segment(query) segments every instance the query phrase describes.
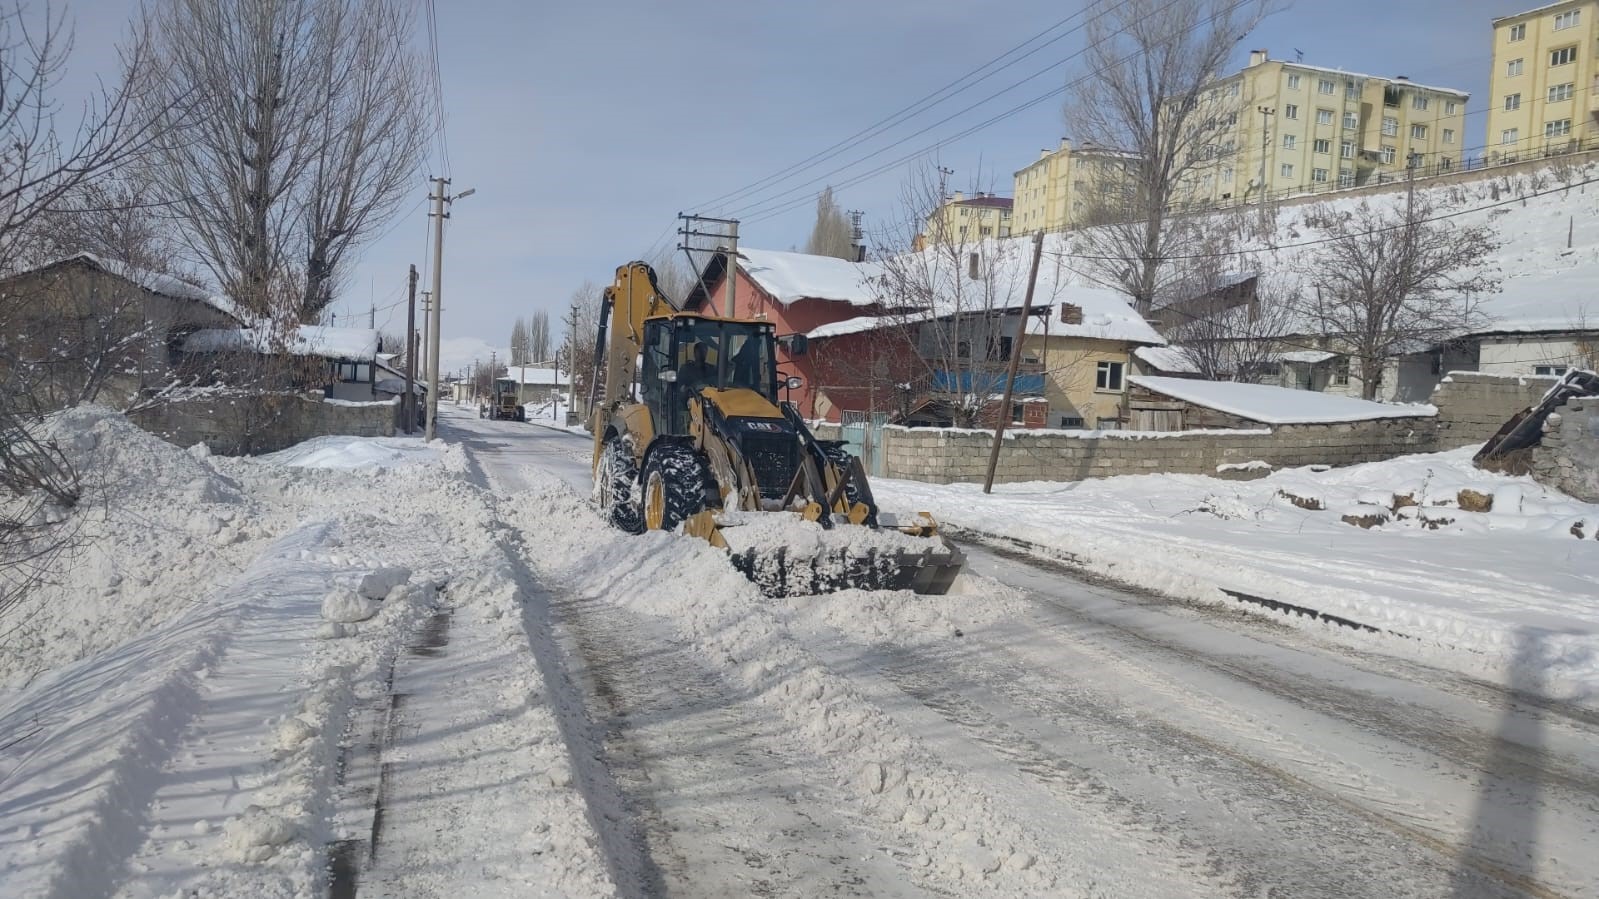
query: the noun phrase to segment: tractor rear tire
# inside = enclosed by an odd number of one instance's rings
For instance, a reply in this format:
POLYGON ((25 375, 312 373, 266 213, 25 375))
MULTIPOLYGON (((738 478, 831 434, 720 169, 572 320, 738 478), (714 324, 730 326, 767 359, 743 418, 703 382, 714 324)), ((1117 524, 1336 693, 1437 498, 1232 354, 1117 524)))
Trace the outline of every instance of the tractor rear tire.
POLYGON ((691 517, 707 508, 707 483, 709 476, 709 465, 695 449, 687 445, 665 444, 654 448, 647 459, 642 480, 644 529, 670 531, 691 517))
POLYGON ((614 438, 604 444, 595 475, 594 496, 601 513, 612 526, 631 534, 641 533, 645 527, 637 496, 637 467, 632 455, 620 439, 614 438))

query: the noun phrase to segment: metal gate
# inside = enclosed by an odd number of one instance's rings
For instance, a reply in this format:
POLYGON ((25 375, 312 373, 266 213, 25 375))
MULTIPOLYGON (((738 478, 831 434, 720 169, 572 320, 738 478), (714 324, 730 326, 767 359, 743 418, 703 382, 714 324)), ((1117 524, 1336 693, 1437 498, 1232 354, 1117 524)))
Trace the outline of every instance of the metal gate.
POLYGON ((848 450, 861 459, 863 466, 871 477, 884 477, 885 463, 881 449, 883 431, 888 419, 888 413, 868 413, 844 411, 841 415, 841 434, 848 450))

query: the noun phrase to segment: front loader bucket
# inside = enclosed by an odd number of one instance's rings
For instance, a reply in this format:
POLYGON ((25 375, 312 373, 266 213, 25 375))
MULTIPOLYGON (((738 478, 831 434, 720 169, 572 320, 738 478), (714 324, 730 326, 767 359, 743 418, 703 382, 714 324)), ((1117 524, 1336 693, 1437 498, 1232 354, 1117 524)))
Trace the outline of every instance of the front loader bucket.
POLYGON ((911 590, 920 594, 940 595, 948 592, 964 566, 964 556, 953 545, 940 541, 924 552, 882 551, 872 548, 860 551, 849 548, 829 548, 817 554, 790 551, 790 547, 780 546, 767 549, 747 549, 731 554, 733 565, 768 596, 779 597, 811 595, 852 589, 873 590, 911 590))

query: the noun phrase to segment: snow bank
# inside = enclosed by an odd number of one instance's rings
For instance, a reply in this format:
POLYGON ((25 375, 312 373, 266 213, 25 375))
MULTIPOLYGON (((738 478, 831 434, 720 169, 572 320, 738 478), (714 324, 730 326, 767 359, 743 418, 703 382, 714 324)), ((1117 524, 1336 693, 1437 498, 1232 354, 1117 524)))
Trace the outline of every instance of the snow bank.
POLYGON ((1283 470, 1249 482, 1182 475, 1131 476, 1079 482, 999 485, 989 497, 972 485, 936 485, 878 479, 873 486, 880 503, 927 509, 950 526, 1020 541, 1046 554, 1130 584, 1193 600, 1233 604, 1235 593, 1307 608, 1415 639, 1383 643, 1395 652, 1412 652, 1474 674, 1508 680, 1521 638, 1534 633, 1545 644, 1552 692, 1576 698, 1599 699, 1599 505, 1581 503, 1529 480, 1479 471, 1470 465, 1470 448, 1317 472, 1307 468, 1283 470))
POLYGON ((62 529, 69 540, 62 554, 46 561, 43 580, 6 613, 7 634, 0 648, 0 691, 15 689, 40 674, 128 640, 190 606, 211 589, 234 578, 262 548, 288 525, 243 495, 237 481, 219 472, 204 454, 186 452, 135 427, 120 414, 102 407, 81 407, 54 414, 43 423, 41 435, 55 441, 83 481, 83 496, 62 529))
POLYGON ((353 469, 368 470, 394 468, 406 465, 434 463, 442 458, 441 448, 426 444, 418 438, 390 437, 321 436, 258 458, 269 464, 300 468, 353 469))

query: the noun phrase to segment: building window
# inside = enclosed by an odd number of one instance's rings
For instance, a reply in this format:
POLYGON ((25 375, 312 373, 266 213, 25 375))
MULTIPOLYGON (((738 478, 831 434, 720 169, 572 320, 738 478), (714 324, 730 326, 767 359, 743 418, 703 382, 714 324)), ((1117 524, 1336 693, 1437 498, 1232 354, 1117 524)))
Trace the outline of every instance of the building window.
POLYGON ((1513 93, 1505 96, 1504 103, 1504 110, 1511 111, 1519 109, 1521 102, 1521 93, 1513 93))
POLYGON ((1341 168, 1339 171, 1339 177, 1338 184, 1340 188, 1354 187, 1355 177, 1353 170, 1348 168, 1341 168))
POLYGON ((1544 376, 1563 376, 1568 373, 1569 367, 1564 365, 1537 365, 1533 367, 1535 375, 1544 376))
POLYGON ((1574 94, 1574 83, 1567 83, 1556 85, 1550 87, 1548 93, 1548 102, 1558 102, 1568 100, 1572 98, 1574 94))
POLYGON ((1320 79, 1318 83, 1318 93, 1326 95, 1332 95, 1335 90, 1335 86, 1334 82, 1328 79, 1320 79))
POLYGON ((1442 129, 1442 139, 1444 144, 1451 144, 1455 143, 1455 131, 1452 129, 1442 129))
POLYGON ((1297 74, 1289 74, 1287 78, 1287 87, 1291 90, 1299 90, 1301 86, 1301 75, 1297 74))
POLYGON ((1229 96, 1233 97, 1237 97, 1240 92, 1241 83, 1236 81, 1229 85, 1229 96))
POLYGON ((1507 145, 1514 144, 1519 142, 1519 128, 1510 128, 1502 131, 1501 136, 1501 145, 1507 145))
POLYGON ((1291 179, 1293 176, 1294 168, 1292 164, 1288 163, 1285 163, 1280 165, 1280 174, 1283 179, 1291 179))
POLYGON ((1521 23, 1513 26, 1509 29, 1509 42, 1516 42, 1525 39, 1526 31, 1526 23, 1521 23))
POLYGON ((371 363, 346 362, 342 361, 338 363, 338 373, 341 381, 352 383, 365 383, 371 379, 371 363))
POLYGON ((1104 391, 1121 391, 1123 384, 1123 362, 1100 361, 1097 366, 1096 383, 1096 389, 1104 391))
POLYGON ((1358 114, 1352 111, 1343 113, 1342 127, 1347 130, 1354 130, 1358 128, 1358 114))
POLYGON ((1297 135, 1286 134, 1282 136, 1282 143, 1283 149, 1292 150, 1296 148, 1297 140, 1297 135))
POLYGON ((1331 143, 1330 139, 1315 139, 1313 142, 1313 152, 1320 154, 1331 154, 1331 143))
POLYGON ((1580 19, 1580 8, 1554 15, 1554 30, 1558 31, 1578 26, 1580 19))
POLYGON ((1573 63, 1576 58, 1576 46, 1570 46, 1551 51, 1550 58, 1550 66, 1553 67, 1573 63))
POLYGON ((1345 83, 1345 93, 1346 99, 1354 100, 1359 99, 1360 95, 1359 85, 1356 82, 1350 81, 1345 83))
POLYGON ((1519 58, 1508 61, 1507 66, 1507 77, 1513 77, 1521 75, 1524 70, 1524 58, 1519 58))
POLYGON ((1420 94, 1413 96, 1413 109, 1420 111, 1426 111, 1429 107, 1429 98, 1420 94))
POLYGON ((1412 139, 1426 140, 1428 128, 1423 124, 1413 124, 1410 131, 1412 139))
POLYGON ((1298 106, 1293 104, 1287 104, 1284 108, 1284 117, 1287 119, 1298 119, 1298 106))
POLYGON ((1353 141, 1348 139, 1341 141, 1340 148, 1340 158, 1353 158, 1355 154, 1355 145, 1353 141))
POLYGON ((1448 101, 1445 105, 1445 115, 1454 115, 1457 111, 1457 103, 1454 101, 1448 101))
POLYGON ((1348 386, 1350 379, 1350 360, 1348 356, 1338 356, 1334 361, 1331 377, 1331 383, 1335 386, 1348 386))
POLYGON ((1230 166, 1222 167, 1221 174, 1221 181, 1231 183, 1234 179, 1234 169, 1230 166))
POLYGON ((1397 136, 1399 129, 1399 121, 1396 117, 1384 116, 1382 122, 1382 134, 1385 136, 1397 136))
POLYGON ((1329 181, 1329 170, 1324 168, 1313 168, 1312 173, 1312 182, 1324 183, 1329 181))
POLYGON ((1545 123, 1545 137, 1550 138, 1570 135, 1572 128, 1572 120, 1568 118, 1545 123))
POLYGON ((980 229, 980 235, 985 237, 993 235, 993 226, 982 226, 980 229))
POLYGON ((1236 126, 1238 121, 1238 115, 1237 111, 1230 111, 1225 118, 1225 124, 1228 126, 1236 126))
POLYGON ((1392 146, 1382 146, 1380 155, 1382 163, 1389 165, 1394 164, 1396 157, 1396 148, 1392 146))
POLYGON ((1334 121, 1334 114, 1333 110, 1324 108, 1318 108, 1317 113, 1317 125, 1332 125, 1334 121))
POLYGON ((1061 415, 1059 418, 1059 427, 1063 429, 1082 429, 1085 425, 1084 418, 1061 415))

